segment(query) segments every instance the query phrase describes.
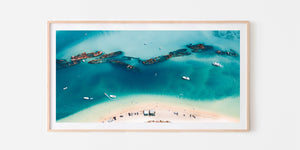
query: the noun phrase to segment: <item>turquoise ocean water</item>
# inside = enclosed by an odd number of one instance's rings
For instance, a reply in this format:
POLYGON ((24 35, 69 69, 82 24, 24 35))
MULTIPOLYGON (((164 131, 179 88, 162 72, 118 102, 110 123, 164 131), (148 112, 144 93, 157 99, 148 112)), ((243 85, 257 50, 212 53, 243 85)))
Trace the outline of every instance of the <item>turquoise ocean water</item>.
POLYGON ((229 51, 231 49, 239 53, 240 49, 240 44, 239 31, 57 31, 56 42, 56 59, 63 59, 70 60, 71 56, 77 55, 83 52, 89 52, 102 51, 106 53, 117 51, 123 51, 125 56, 131 56, 144 60, 158 56, 165 55, 174 50, 185 48, 189 44, 203 44, 213 46, 213 50, 201 53, 193 53, 187 56, 170 58, 169 60, 163 62, 150 65, 144 65, 136 61, 130 61, 129 63, 139 68, 139 71, 131 71, 119 66, 108 63, 96 64, 89 64, 86 62, 66 68, 56 70, 56 120, 61 119, 93 105, 110 100, 102 93, 117 95, 117 97, 138 94, 149 94, 173 96, 187 98, 194 101, 205 101, 216 100, 231 97, 238 97, 240 94, 240 58, 226 55, 218 55, 214 52, 217 50, 229 51), (216 67, 211 64, 214 62, 220 62, 224 67, 216 67), (180 79, 183 76, 191 77, 189 81, 180 79), (85 96, 95 98, 92 100, 82 100, 85 96), (69 87, 65 90, 62 88, 69 87))

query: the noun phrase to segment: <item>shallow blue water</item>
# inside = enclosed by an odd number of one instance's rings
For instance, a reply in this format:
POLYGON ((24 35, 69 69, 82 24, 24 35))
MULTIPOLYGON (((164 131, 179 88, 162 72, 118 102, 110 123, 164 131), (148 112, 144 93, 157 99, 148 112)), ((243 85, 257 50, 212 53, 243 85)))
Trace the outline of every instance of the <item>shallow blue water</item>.
POLYGON ((71 56, 79 54, 83 52, 93 52, 100 50, 107 53, 119 50, 123 51, 125 56, 131 56, 140 58, 143 60, 158 56, 167 54, 171 51, 183 48, 187 48, 186 44, 197 44, 201 43, 213 46, 214 50, 206 53, 193 53, 189 56, 175 57, 160 63, 149 65, 144 65, 134 61, 128 62, 139 68, 139 71, 131 71, 109 63, 95 64, 82 63, 68 68, 60 69, 56 70, 56 116, 57 120, 79 111, 87 107, 109 100, 104 96, 104 92, 118 96, 137 94, 152 94, 167 95, 188 98, 192 100, 211 100, 220 99, 233 96, 239 96, 240 86, 240 76, 239 57, 235 57, 224 55, 216 55, 215 50, 226 50, 232 49, 239 53, 240 42, 239 37, 239 31, 88 31, 57 31, 57 59, 70 59, 71 56), (214 62, 220 62, 224 67, 216 67, 211 64, 214 62), (83 96, 94 97, 92 101, 83 100, 83 96), (190 77, 190 81, 180 79, 184 75, 190 77), (69 88, 63 91, 64 86, 69 88))

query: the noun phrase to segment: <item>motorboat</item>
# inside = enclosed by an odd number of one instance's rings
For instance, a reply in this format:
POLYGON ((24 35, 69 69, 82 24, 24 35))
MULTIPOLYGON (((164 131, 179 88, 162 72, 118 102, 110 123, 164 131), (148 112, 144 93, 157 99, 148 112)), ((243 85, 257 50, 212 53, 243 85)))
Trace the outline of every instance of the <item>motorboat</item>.
POLYGON ((182 79, 186 80, 190 80, 190 78, 186 76, 182 76, 182 79))
POLYGON ((110 98, 116 98, 116 95, 109 95, 110 98))
POLYGON ((213 62, 212 65, 219 67, 223 67, 222 66, 221 64, 217 62, 213 62))
POLYGON ((90 100, 90 98, 88 97, 83 97, 84 100, 90 100))
POLYGON ((106 93, 104 93, 105 96, 110 99, 115 99, 116 97, 116 95, 109 95, 106 93))

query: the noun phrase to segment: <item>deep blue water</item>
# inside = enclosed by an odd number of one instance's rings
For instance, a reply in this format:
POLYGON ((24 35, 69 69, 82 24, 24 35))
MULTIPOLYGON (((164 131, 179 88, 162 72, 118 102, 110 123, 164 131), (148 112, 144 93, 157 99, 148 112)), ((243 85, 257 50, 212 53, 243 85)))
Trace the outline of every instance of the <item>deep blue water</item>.
POLYGON ((201 43, 213 46, 215 48, 211 52, 199 53, 193 53, 189 56, 177 57, 172 58, 164 62, 150 65, 144 65, 134 61, 128 62, 139 68, 139 71, 133 71, 127 70, 119 66, 108 63, 98 64, 93 64, 83 63, 67 68, 56 70, 56 116, 57 120, 79 111, 87 107, 109 100, 104 96, 104 92, 118 96, 136 94, 154 94, 175 96, 187 98, 197 101, 202 100, 212 100, 235 96, 239 96, 240 92, 240 71, 239 56, 235 57, 224 55, 217 55, 214 50, 227 50, 232 49, 239 53, 240 40, 239 39, 239 31, 87 31, 57 31, 57 59, 66 59, 74 55, 84 52, 93 52, 97 50, 101 50, 107 53, 118 50, 122 50, 126 56, 132 56, 140 58, 144 60, 155 56, 159 56, 181 48, 187 48, 186 45, 191 43, 196 44, 201 43), (211 64, 214 62, 220 62, 224 67, 216 67, 211 64), (94 97, 92 101, 83 100, 83 96, 94 97), (181 80, 183 75, 190 77, 191 81, 181 80), (62 89, 67 86, 67 90, 62 89))

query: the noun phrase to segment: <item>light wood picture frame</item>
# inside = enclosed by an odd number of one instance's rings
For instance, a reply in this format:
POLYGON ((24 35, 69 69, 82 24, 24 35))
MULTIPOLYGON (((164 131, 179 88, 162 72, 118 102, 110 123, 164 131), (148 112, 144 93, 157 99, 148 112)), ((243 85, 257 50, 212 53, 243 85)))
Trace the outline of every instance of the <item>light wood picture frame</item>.
POLYGON ((48 131, 249 131, 249 21, 48 21, 48 106, 48 131))

